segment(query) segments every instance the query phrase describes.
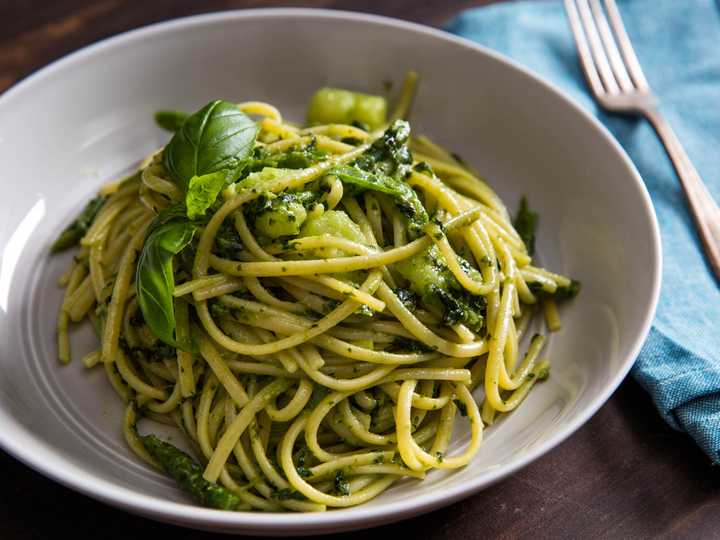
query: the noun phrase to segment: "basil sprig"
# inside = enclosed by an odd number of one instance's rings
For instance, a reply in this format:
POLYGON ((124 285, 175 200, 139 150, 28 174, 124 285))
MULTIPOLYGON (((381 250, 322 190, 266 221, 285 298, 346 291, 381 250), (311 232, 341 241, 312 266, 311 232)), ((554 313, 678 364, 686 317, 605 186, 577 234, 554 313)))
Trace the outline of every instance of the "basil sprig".
POLYGON ((173 268, 173 256, 181 252, 192 240, 197 228, 195 224, 187 220, 179 220, 175 219, 154 228, 147 236, 137 265, 136 283, 138 302, 147 325, 155 336, 167 344, 175 346, 175 319, 173 301, 173 295, 175 283, 173 268))
POLYGON ((176 346, 173 295, 175 283, 172 259, 191 243, 207 210, 214 204, 222 188, 238 179, 252 153, 259 127, 232 103, 218 100, 211 102, 194 114, 185 118, 175 118, 177 131, 164 150, 163 162, 172 180, 185 194, 185 201, 172 206, 158 216, 150 228, 138 261, 136 280, 138 303, 148 326, 155 336, 169 345, 176 346))
POLYGON ((251 154, 259 127, 234 104, 221 100, 217 100, 209 103, 199 111, 187 118, 166 147, 164 153, 164 165, 174 181, 183 191, 187 191, 191 179, 195 176, 200 176, 220 171, 227 171, 227 182, 233 182, 238 178, 244 166, 246 158, 251 154))

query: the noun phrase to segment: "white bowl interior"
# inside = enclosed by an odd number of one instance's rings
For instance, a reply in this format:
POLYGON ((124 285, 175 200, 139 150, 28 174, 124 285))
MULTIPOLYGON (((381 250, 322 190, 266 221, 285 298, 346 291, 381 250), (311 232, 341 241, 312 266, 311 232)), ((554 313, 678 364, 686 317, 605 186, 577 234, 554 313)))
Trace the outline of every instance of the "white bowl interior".
MULTIPOLYGON (((113 504, 167 521, 217 530, 271 534, 309 533, 374 525, 429 510, 475 491, 529 462, 572 432, 598 408, 627 372, 646 334, 657 298, 660 258, 656 223, 649 199, 631 163, 603 130, 553 89, 498 57, 436 31, 375 17, 306 10, 260 10, 199 17, 141 30, 85 50, 49 68, 7 93, 0 101, 0 159, 7 194, 0 204, 0 244, 3 248, 0 270, 0 443, 19 458, 64 483, 113 504), (232 514, 197 508, 166 479, 142 464, 126 449, 119 426, 123 407, 100 370, 84 371, 78 356, 94 343, 89 330, 75 334, 75 363, 63 368, 56 362, 54 324, 61 296, 56 280, 71 256, 48 257, 51 239, 102 183, 120 174, 168 139, 153 123, 152 113, 161 108, 196 109, 214 97, 235 100, 261 99, 275 104, 289 118, 301 120, 309 97, 319 87, 328 84, 382 94, 384 81, 399 83, 405 70, 412 68, 422 75, 412 117, 414 128, 459 153, 483 174, 513 210, 524 193, 541 216, 538 245, 542 264, 583 281, 581 296, 562 309, 564 326, 547 350, 553 365, 550 380, 537 386, 519 409, 485 432, 485 445, 469 467, 447 474, 433 471, 424 482, 404 481, 362 507, 314 515, 232 514)), ((463 430, 456 435, 456 449, 468 436, 463 430)))

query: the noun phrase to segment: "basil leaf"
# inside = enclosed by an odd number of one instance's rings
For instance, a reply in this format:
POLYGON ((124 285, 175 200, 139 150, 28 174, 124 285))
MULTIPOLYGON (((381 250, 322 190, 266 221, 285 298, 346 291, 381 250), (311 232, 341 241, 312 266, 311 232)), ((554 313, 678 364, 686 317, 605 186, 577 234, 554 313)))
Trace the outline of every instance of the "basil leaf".
POLYGON ((149 229, 149 233, 150 233, 160 226, 175 220, 183 220, 186 218, 187 210, 184 201, 180 201, 172 204, 155 217, 149 229))
POLYGON ((169 131, 176 132, 181 129, 182 125, 189 116, 189 114, 182 111, 163 110, 155 113, 154 117, 155 121, 160 127, 169 131))
POLYGON ((185 200, 187 211, 187 216, 191 221, 204 215, 209 207, 215 202, 219 193, 227 184, 228 180, 231 176, 231 172, 227 170, 223 170, 199 176, 193 176, 190 180, 185 200))
POLYGON ((229 182, 236 180, 242 170, 245 160, 251 155, 259 128, 253 121, 233 104, 225 101, 217 100, 208 104, 199 111, 189 117, 167 145, 164 152, 164 165, 177 185, 185 192, 192 178, 223 170, 229 171, 229 182))
POLYGON ((188 221, 174 219, 154 227, 147 237, 138 261, 136 280, 137 298, 145 321, 154 335, 167 344, 175 346, 175 319, 173 302, 174 278, 172 260, 174 255, 178 254, 190 243, 197 228, 195 224, 188 221))

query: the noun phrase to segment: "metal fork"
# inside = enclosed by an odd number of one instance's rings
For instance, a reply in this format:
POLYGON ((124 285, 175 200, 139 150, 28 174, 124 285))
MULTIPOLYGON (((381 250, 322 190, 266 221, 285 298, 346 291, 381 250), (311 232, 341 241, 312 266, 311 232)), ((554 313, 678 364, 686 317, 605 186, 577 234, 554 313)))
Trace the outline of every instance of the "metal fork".
POLYGON ((589 85, 596 100, 605 109, 611 112, 644 116, 651 124, 664 145, 682 185, 690 211, 695 222, 708 261, 717 279, 720 279, 720 210, 690 160, 673 130, 657 109, 657 101, 648 84, 624 27, 615 0, 604 0, 605 10, 599 0, 565 0, 565 7, 575 40, 580 61, 589 85))

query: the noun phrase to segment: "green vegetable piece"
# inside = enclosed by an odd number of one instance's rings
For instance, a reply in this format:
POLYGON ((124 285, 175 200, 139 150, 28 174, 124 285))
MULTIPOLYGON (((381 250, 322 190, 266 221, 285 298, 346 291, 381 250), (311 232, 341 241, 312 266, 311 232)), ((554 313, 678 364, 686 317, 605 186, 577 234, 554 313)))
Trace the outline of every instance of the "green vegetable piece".
POLYGON ((156 337, 169 345, 176 346, 175 337, 175 321, 173 301, 174 279, 172 259, 192 241, 197 225, 186 220, 172 219, 164 223, 159 215, 155 225, 147 236, 138 261, 136 276, 137 297, 145 322, 156 337))
MULTIPOLYGON (((330 235, 346 239, 361 244, 366 244, 366 239, 359 226, 342 210, 329 210, 317 217, 307 219, 300 231, 299 237, 330 235)), ((348 256, 346 252, 333 248, 310 250, 314 256, 320 258, 331 258, 348 256)), ((354 284, 362 281, 361 272, 341 272, 332 275, 337 279, 354 284)), ((373 314, 371 309, 369 316, 373 314)), ((363 314, 369 314, 366 310, 363 314)))
POLYGON ((265 191, 268 184, 275 180, 293 172, 291 169, 286 169, 270 167, 265 167, 261 170, 250 174, 239 182, 238 183, 238 189, 253 189, 259 192, 265 191))
POLYGON ((535 235, 538 219, 538 214, 530 210, 528 204, 526 197, 522 197, 520 203, 519 209, 513 224, 524 243, 529 254, 533 256, 535 247, 535 235))
POLYGON ((313 96, 310 102, 307 117, 309 124, 352 123, 351 117, 355 104, 355 97, 353 93, 347 90, 326 87, 318 90, 313 96))
POLYGON ((231 176, 229 170, 222 170, 200 176, 193 176, 190 180, 185 200, 188 218, 192 220, 196 219, 204 215, 210 206, 214 203, 222 189, 227 185, 228 180, 231 176))
POLYGON ((154 118, 157 125, 164 129, 172 132, 176 132, 181 129, 182 125, 189 116, 189 114, 182 111, 166 110, 162 110, 155 113, 154 118))
MULTIPOLYGON (((253 224, 258 231, 267 237, 274 239, 284 236, 297 235, 307 216, 307 206, 318 198, 317 194, 307 191, 301 192, 290 192, 277 195, 273 193, 262 193, 260 197, 248 205, 245 210, 247 221, 253 224)), ((261 171, 252 173, 238 183, 239 189, 250 189, 260 192, 265 192, 268 184, 277 179, 292 173, 292 169, 282 169, 271 167, 265 167, 261 171)))
POLYGON ((355 95, 356 99, 352 121, 358 123, 367 125, 372 130, 379 129, 386 123, 387 109, 387 103, 386 99, 380 96, 356 93, 355 95))
POLYGON ((78 244, 85 235, 94 221, 99 211, 107 199, 107 196, 97 196, 88 202, 81 212, 69 226, 62 231, 51 247, 51 252, 56 253, 67 249, 78 244))
POLYGON ((203 468, 187 454, 169 443, 163 441, 154 435, 148 435, 140 438, 146 450, 162 467, 165 472, 171 477, 200 504, 206 507, 224 510, 234 510, 240 502, 239 497, 224 487, 208 481, 203 478, 203 468))
MULTIPOLYGON (((328 210, 319 216, 308 220, 304 224, 300 232, 301 237, 327 235, 338 236, 358 243, 365 244, 366 240, 360 228, 344 211, 338 210, 328 210)), ((326 254, 326 256, 338 256, 333 254, 331 255, 326 254)))
POLYGON ((192 178, 224 170, 228 172, 227 182, 235 181, 239 176, 245 164, 246 159, 251 155, 259 128, 253 121, 233 104, 225 101, 217 100, 209 103, 199 111, 186 119, 181 128, 173 137, 164 150, 164 165, 177 185, 185 192, 192 178))
POLYGON ((372 130, 380 128, 386 123, 387 103, 384 97, 354 92, 342 89, 326 87, 317 91, 311 100, 307 117, 309 124, 327 124, 334 123, 351 124, 356 123, 365 125, 372 130))
POLYGON ((271 209, 260 214, 255 221, 255 226, 257 230, 266 236, 273 239, 285 236, 297 236, 307 216, 307 211, 301 203, 294 201, 289 201, 282 204, 272 205, 271 209))
MULTIPOLYGON (((474 331, 480 331, 484 323, 484 315, 486 308, 484 297, 473 295, 463 289, 447 266, 438 249, 433 245, 411 257, 395 264, 395 269, 410 282, 411 290, 420 296, 422 304, 429 310, 442 318, 445 324, 451 325, 461 322, 474 331)), ((480 274, 463 259, 458 257, 461 266, 475 279, 481 280, 480 274)))

